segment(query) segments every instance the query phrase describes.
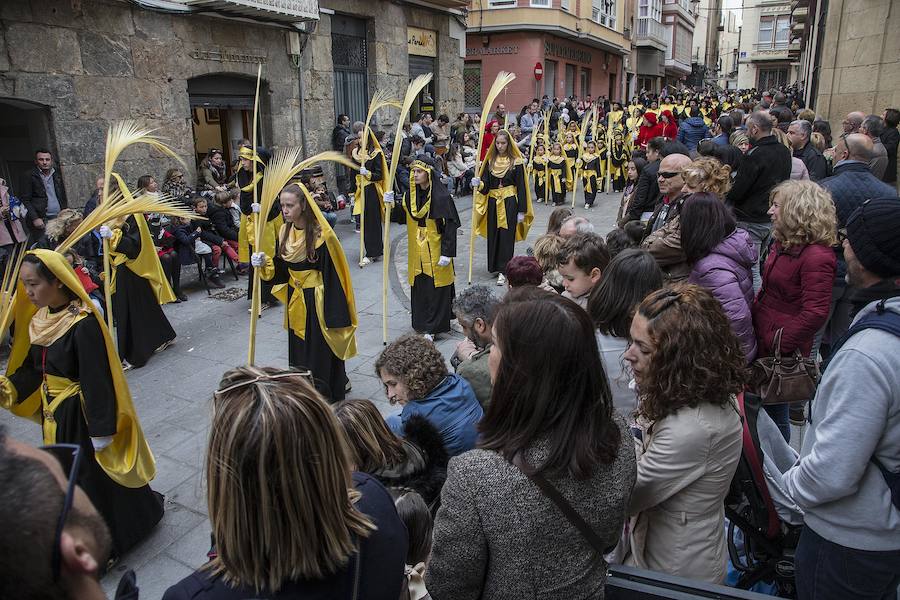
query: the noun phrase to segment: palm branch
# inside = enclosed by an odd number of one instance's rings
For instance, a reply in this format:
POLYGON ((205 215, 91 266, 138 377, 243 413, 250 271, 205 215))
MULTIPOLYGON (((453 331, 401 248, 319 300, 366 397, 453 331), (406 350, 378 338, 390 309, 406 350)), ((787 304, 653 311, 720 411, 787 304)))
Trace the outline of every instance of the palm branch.
POLYGON ((375 113, 379 110, 384 108, 391 107, 400 108, 400 103, 396 100, 390 97, 388 93, 379 90, 375 92, 370 103, 363 131, 363 135, 360 141, 360 157, 362 163, 367 155, 370 130, 370 125, 375 113))

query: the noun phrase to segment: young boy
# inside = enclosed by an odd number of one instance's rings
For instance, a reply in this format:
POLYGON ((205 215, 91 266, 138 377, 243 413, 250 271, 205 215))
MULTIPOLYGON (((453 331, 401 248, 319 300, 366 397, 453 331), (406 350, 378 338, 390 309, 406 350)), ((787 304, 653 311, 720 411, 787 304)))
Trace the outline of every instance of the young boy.
POLYGON ((572 236, 563 244, 557 257, 558 269, 563 281, 563 286, 565 290, 562 295, 572 300, 586 309, 589 295, 593 288, 599 281, 610 260, 610 254, 602 237, 593 233, 586 233, 572 236))

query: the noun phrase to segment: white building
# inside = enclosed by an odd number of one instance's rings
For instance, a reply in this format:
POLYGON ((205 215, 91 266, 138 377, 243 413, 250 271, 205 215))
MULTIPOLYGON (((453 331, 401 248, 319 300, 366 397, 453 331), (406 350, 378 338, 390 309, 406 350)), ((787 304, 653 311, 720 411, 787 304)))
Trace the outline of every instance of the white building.
POLYGON ((770 89, 777 86, 790 84, 798 80, 799 63, 796 59, 799 55, 799 43, 790 41, 791 25, 791 0, 743 0, 742 27, 740 37, 738 79, 737 84, 739 88, 770 89))

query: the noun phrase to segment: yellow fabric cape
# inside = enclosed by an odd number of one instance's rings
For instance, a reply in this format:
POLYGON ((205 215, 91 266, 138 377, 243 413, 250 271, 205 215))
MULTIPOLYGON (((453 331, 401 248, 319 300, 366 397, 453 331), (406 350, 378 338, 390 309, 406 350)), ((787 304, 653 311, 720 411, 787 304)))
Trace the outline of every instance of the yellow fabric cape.
MULTIPOLYGON (((313 212, 320 228, 321 236, 327 248, 334 268, 337 272, 346 299, 352 325, 342 328, 326 328, 318 305, 324 302, 324 294, 316 293, 317 312, 322 333, 335 356, 342 360, 347 360, 357 354, 357 349, 355 335, 358 325, 355 297, 348 264, 342 245, 306 188, 302 183, 298 183, 304 194, 307 203, 313 212)), ((273 295, 285 304, 285 329, 289 328, 289 307, 287 289, 288 284, 273 285, 273 295)), ((270 262, 261 274, 264 279, 270 280, 274 275, 274 265, 270 262)), ((292 223, 283 223, 287 227, 292 227, 292 223)), ((274 256, 274 249, 272 255, 267 252, 267 256, 274 256)))
POLYGON ((368 154, 367 158, 360 156, 360 163, 364 166, 367 161, 371 158, 380 157, 382 173, 382 180, 373 183, 368 177, 357 174, 356 179, 357 184, 354 205, 352 213, 354 216, 362 214, 364 202, 365 187, 369 185, 374 185, 378 193, 380 214, 384 215, 384 207, 383 198, 385 191, 392 190, 392 185, 387 181, 389 172, 384 153, 374 134, 370 131, 368 154))
MULTIPOLYGON (((149 228, 143 215, 135 213, 134 218, 140 232, 141 248, 137 257, 133 260, 129 260, 122 254, 115 251, 111 242, 110 247, 110 257, 113 263, 117 265, 123 262, 132 272, 148 281, 153 289, 154 293, 159 304, 174 302, 175 296, 160 263, 149 228)), ((115 293, 116 281, 115 269, 112 273, 111 293, 115 293)))
MULTIPOLYGON (((488 195, 475 189, 474 196, 473 227, 480 237, 487 237, 487 217, 488 195)), ((534 218, 534 213, 531 196, 531 186, 526 182, 525 186, 526 194, 526 209, 524 222, 516 224, 516 242, 525 240, 534 218)), ((513 137, 508 131, 504 130, 511 141, 508 145, 512 155, 511 169, 518 165, 524 165, 525 161, 521 152, 513 141, 513 137)), ((485 170, 491 162, 496 152, 495 142, 492 142, 480 166, 478 176, 482 181, 485 170)))
MULTIPOLYGON (((96 460, 107 474, 117 483, 125 487, 136 488, 146 485, 155 477, 156 471, 155 461, 141 429, 132 401, 119 356, 103 318, 85 291, 80 281, 65 258, 57 252, 39 249, 28 252, 38 257, 57 278, 80 299, 83 305, 92 312, 101 329, 105 344, 106 356, 112 377, 116 398, 116 432, 110 445, 95 453, 96 460)), ((21 281, 15 294, 13 311, 16 334, 13 339, 11 352, 6 371, 7 375, 18 369, 28 357, 31 344, 28 325, 37 308, 28 300, 21 281)), ((35 393, 9 408, 13 414, 41 423, 41 392, 39 388, 35 393)))
POLYGON ((403 205, 407 214, 406 223, 408 241, 408 282, 412 287, 417 273, 423 273, 432 277, 434 287, 445 287, 455 282, 454 259, 446 266, 439 266, 435 257, 439 258, 441 254, 441 235, 438 231, 435 219, 429 217, 432 197, 432 169, 428 167, 429 187, 428 198, 425 204, 421 207, 426 223, 424 234, 421 238, 417 218, 412 215, 411 208, 417 205, 417 187, 414 177, 414 168, 410 172, 409 182, 410 188, 410 206, 403 205))

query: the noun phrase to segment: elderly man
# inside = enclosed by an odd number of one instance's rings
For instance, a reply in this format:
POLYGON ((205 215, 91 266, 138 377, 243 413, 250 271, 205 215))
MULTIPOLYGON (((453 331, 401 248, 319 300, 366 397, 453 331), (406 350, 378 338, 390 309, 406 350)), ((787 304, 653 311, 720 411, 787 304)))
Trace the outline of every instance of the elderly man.
MULTIPOLYGON (((772 225, 768 212, 770 191, 778 184, 788 179, 791 173, 791 152, 779 142, 772 132, 773 125, 768 113, 756 111, 747 118, 747 135, 751 142, 751 147, 744 156, 731 189, 726 198, 726 202, 732 207, 739 227, 748 231, 758 252, 771 231, 772 225)), ((753 266, 754 289, 758 290, 761 284, 758 265, 753 266)))
POLYGON ((565 239, 567 239, 577 234, 584 233, 594 233, 594 226, 588 219, 582 216, 573 215, 566 218, 560 227, 559 236, 565 239))
POLYGON ((683 192, 684 182, 681 173, 683 168, 692 163, 691 158, 683 154, 671 154, 662 159, 658 174, 658 184, 663 199, 648 224, 648 234, 642 243, 642 248, 647 250, 657 261, 668 281, 677 281, 686 278, 691 270, 681 247, 680 234, 680 212, 687 194, 683 192))
POLYGON ((859 111, 855 111, 848 114, 842 121, 842 129, 844 134, 857 133, 865 118, 865 114, 859 111))
MULTIPOLYGON (((834 149, 834 158, 835 164, 832 176, 820 181, 821 185, 831 193, 836 209, 838 229, 844 228, 850 215, 869 198, 886 197, 896 197, 896 192, 893 187, 878 180, 868 167, 873 147, 871 139, 864 134, 856 133, 839 138, 834 149)), ((836 275, 833 289, 831 316, 826 326, 827 338, 836 343, 848 329, 850 321, 850 303, 855 291, 852 287, 848 286, 845 279, 847 266, 841 250, 837 250, 838 259, 836 275)), ((823 355, 827 355, 827 349, 823 348, 823 355)))
POLYGON ((802 160, 808 170, 810 179, 815 182, 827 177, 827 162, 823 154, 812 145, 810 141, 812 126, 810 122, 805 120, 794 120, 789 124, 787 135, 793 149, 793 156, 802 160))
POLYGON ((469 382, 480 404, 487 411, 490 401, 492 387, 488 363, 492 338, 492 325, 500 301, 487 285, 478 284, 467 288, 455 297, 452 305, 453 311, 467 338, 458 344, 451 361, 458 374, 469 382))
POLYGON ((900 580, 900 511, 896 489, 900 459, 900 289, 900 246, 897 242, 897 232, 900 227, 900 201, 895 198, 868 199, 847 219, 846 236, 843 246, 848 268, 848 281, 861 292, 854 298, 855 320, 847 335, 835 350, 817 388, 798 461, 782 477, 783 487, 805 515, 795 559, 797 597, 801 600, 872 600, 895 597, 900 580))
POLYGON ((888 163, 888 156, 887 151, 880 138, 885 128, 884 121, 878 116, 873 114, 865 117, 859 129, 859 133, 867 135, 871 140, 873 144, 873 148, 872 157, 868 164, 871 171, 879 180, 883 180, 888 163))

